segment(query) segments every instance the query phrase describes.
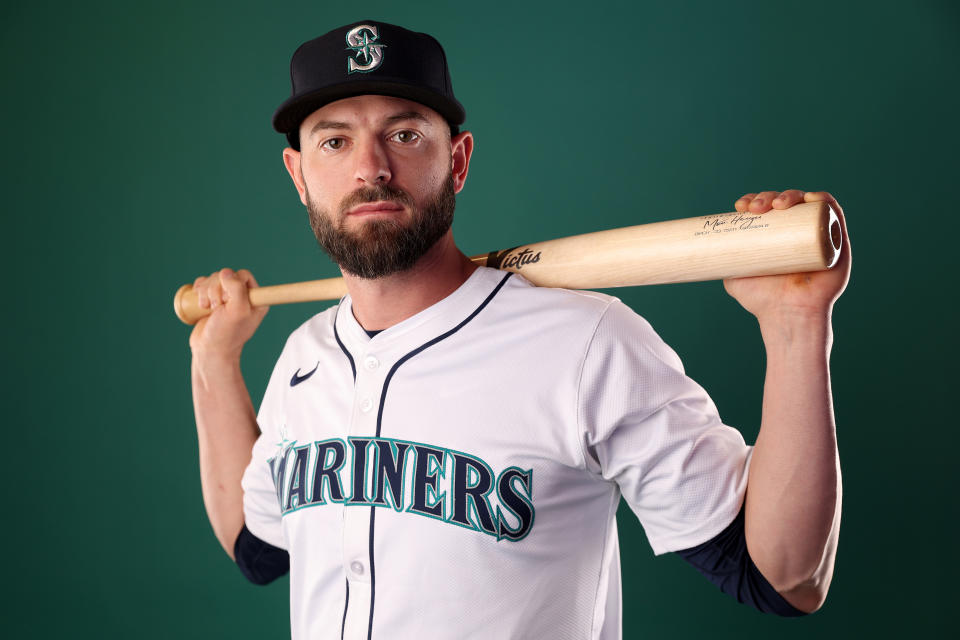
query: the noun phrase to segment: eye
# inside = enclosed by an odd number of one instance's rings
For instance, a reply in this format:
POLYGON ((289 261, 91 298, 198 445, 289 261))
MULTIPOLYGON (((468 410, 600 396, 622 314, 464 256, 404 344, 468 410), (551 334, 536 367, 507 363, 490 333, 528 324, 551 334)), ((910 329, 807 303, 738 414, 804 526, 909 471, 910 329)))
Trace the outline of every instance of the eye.
POLYGON ((409 144, 416 141, 421 137, 416 132, 409 130, 401 130, 392 135, 390 139, 394 140, 403 144, 409 144))
POLYGON ((334 151, 339 150, 343 148, 345 144, 345 140, 342 138, 331 138, 321 143, 321 148, 323 148, 334 151))

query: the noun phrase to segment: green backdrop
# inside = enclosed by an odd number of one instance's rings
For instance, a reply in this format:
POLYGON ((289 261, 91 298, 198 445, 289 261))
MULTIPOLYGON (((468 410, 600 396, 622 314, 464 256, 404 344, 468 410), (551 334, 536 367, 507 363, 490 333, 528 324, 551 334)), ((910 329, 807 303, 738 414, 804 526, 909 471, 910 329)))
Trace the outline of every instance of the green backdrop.
MULTIPOLYGON (((629 510, 620 510, 625 638, 941 637, 958 594, 953 544, 957 514, 955 377, 957 290, 952 272, 958 165, 960 11, 954 2, 514 2, 506 3, 142 2, 7 2, 0 11, 4 305, 2 338, 4 406, 2 633, 7 638, 280 638, 289 634, 286 578, 264 589, 247 584, 220 549, 207 523, 201 498, 190 392, 188 330, 172 316, 171 298, 178 285, 222 266, 247 267, 265 284, 332 276, 337 270, 318 249, 281 161, 282 138, 269 128, 271 112, 288 94, 288 57, 300 42, 355 19, 382 19, 433 33, 444 43, 477 146, 466 190, 459 196, 455 234, 467 254, 593 230, 729 210, 742 192, 788 188, 832 191, 846 209, 855 257, 851 284, 835 308, 832 374, 845 489, 842 532, 833 589, 821 612, 795 621, 760 615, 722 595, 674 555, 654 558, 629 510)), ((714 282, 616 291, 653 324, 715 400, 724 418, 753 442, 759 424, 764 352, 755 321, 714 282)), ((244 370, 256 404, 288 332, 325 305, 305 304, 273 309, 244 353, 244 370)))

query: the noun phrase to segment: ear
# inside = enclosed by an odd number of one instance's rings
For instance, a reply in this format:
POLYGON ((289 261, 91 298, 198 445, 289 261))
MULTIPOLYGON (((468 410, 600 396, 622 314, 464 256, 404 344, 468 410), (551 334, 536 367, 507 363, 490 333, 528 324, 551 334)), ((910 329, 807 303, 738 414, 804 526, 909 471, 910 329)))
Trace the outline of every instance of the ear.
POLYGON ((307 204, 305 183, 302 174, 300 161, 301 153, 288 146, 283 151, 283 158, 284 164, 299 194, 302 203, 306 206, 307 204))
POLYGON ((459 193, 463 188, 468 173, 470 161, 474 145, 474 140, 471 132, 464 131, 451 138, 452 176, 454 181, 455 193, 459 193))

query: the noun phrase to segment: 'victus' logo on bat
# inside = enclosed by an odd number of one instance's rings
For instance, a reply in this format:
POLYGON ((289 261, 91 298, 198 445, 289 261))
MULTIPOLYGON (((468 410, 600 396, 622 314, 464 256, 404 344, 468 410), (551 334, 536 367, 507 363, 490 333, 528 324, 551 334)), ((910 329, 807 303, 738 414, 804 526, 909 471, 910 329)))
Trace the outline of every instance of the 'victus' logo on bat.
POLYGON ((348 73, 366 73, 374 70, 381 65, 383 58, 383 48, 387 45, 379 44, 373 44, 379 40, 378 28, 374 25, 363 24, 355 27, 346 34, 347 49, 357 52, 356 58, 348 57, 348 73))
POLYGON ((519 247, 513 248, 498 252, 489 252, 486 266, 499 269, 512 269, 521 270, 523 266, 539 262, 542 252, 534 252, 528 248, 524 248, 518 251, 519 247))

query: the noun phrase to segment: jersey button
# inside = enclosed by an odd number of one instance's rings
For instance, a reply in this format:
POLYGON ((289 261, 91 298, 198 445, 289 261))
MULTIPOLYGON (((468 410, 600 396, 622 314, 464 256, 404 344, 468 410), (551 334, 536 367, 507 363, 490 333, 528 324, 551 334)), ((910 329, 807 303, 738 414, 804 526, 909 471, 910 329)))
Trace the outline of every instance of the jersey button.
POLYGON ((359 561, 353 561, 350 566, 352 572, 358 575, 363 575, 365 569, 363 564, 359 561))
POLYGON ((369 370, 375 370, 380 365, 379 360, 375 357, 371 355, 366 357, 364 361, 365 367, 369 370))
POLYGON ((370 411, 373 406, 373 401, 370 397, 366 397, 361 401, 360 406, 361 411, 365 413, 370 411))

